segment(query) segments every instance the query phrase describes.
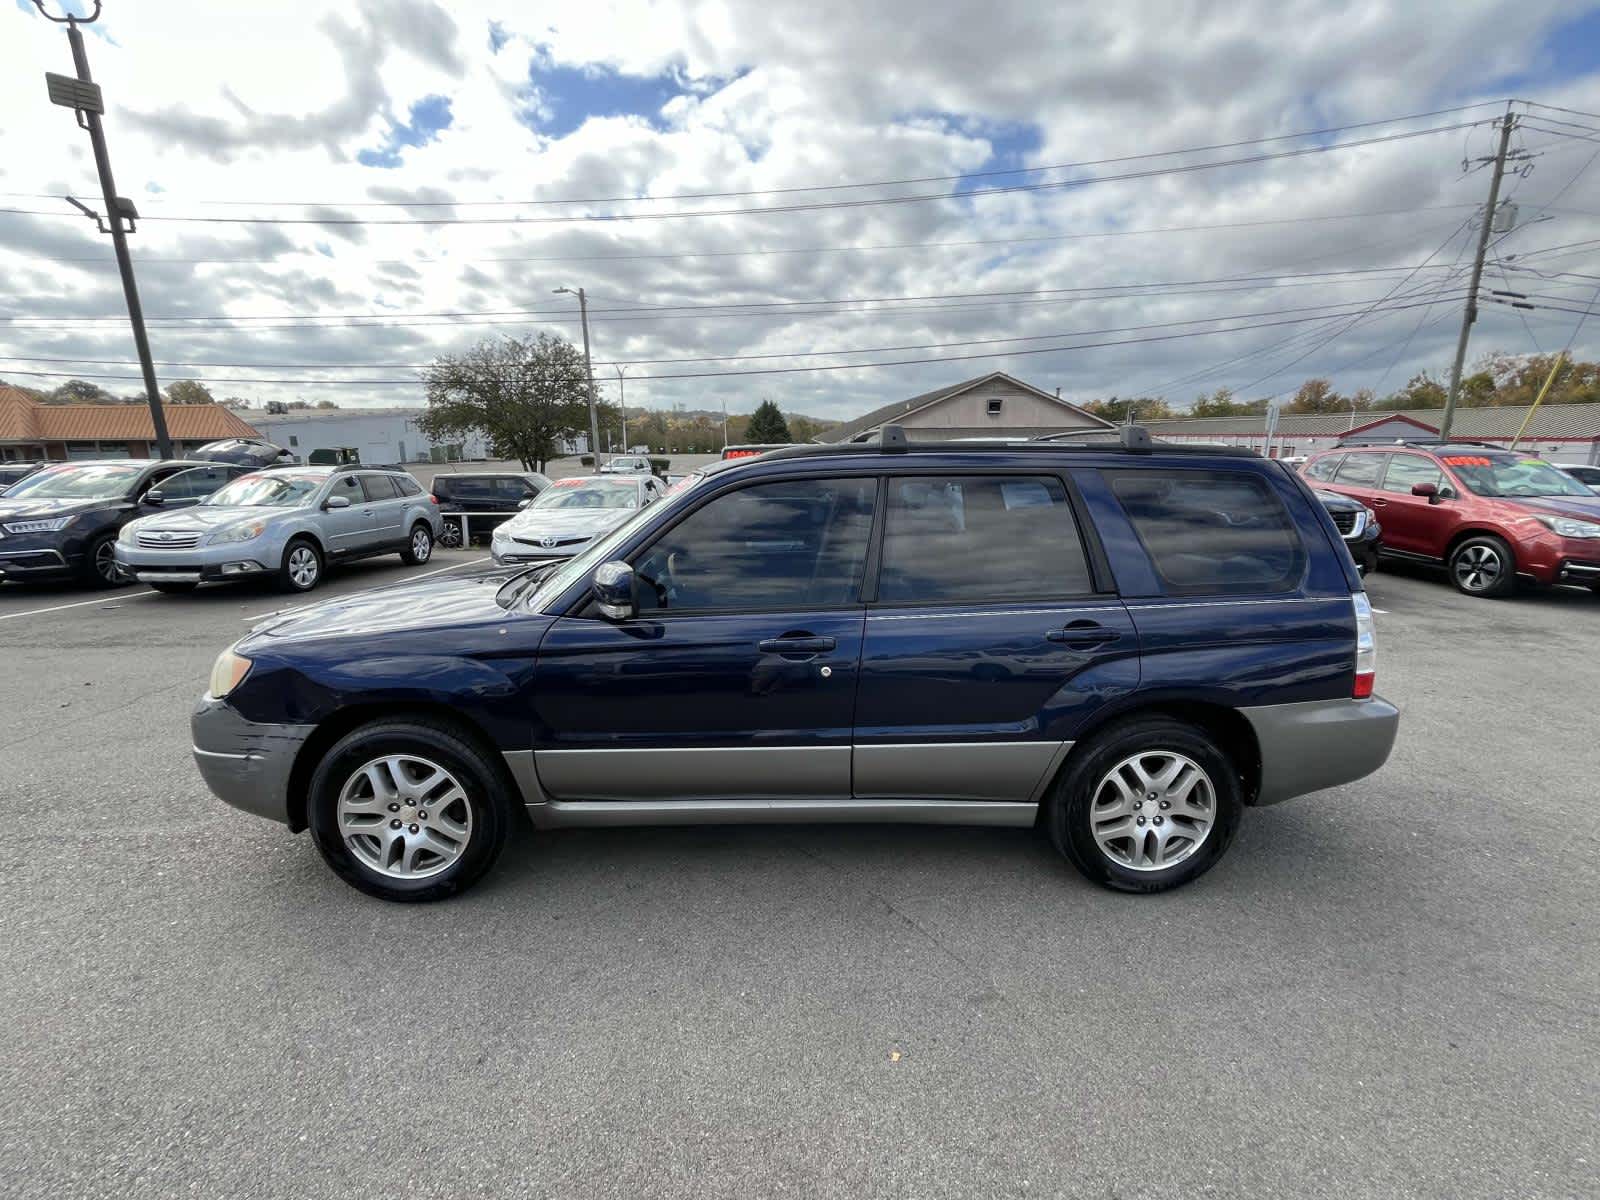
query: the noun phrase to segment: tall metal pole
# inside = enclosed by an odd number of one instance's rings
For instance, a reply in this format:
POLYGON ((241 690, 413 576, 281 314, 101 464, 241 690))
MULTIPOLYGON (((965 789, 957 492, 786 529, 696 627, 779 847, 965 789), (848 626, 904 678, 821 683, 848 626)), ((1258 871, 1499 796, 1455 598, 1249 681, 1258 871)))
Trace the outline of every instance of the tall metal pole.
POLYGON ((591 362, 589 329, 587 319, 586 294, 585 289, 580 287, 577 291, 579 301, 584 347, 584 356, 589 395, 589 410, 591 430, 591 448, 597 471, 601 464, 601 454, 599 445, 596 394, 591 362))
POLYGON ((619 381, 619 401, 621 426, 622 452, 627 453, 629 449, 626 433, 625 377, 625 367, 617 364, 615 368, 619 381))
POLYGON ((1451 372, 1448 395, 1439 433, 1440 441, 1448 441, 1459 394, 1462 372, 1471 329, 1477 318, 1479 287, 1512 132, 1515 125, 1515 117, 1509 109, 1501 121, 1501 136, 1495 157, 1486 209, 1484 213, 1457 346, 1451 372))
MULTIPOLYGON (((99 112, 79 109, 80 121, 89 131, 108 222, 118 264, 151 415, 154 434, 161 457, 171 459, 174 455, 165 419, 125 232, 99 112)), ((70 16, 65 20, 78 80, 93 83, 78 18, 70 16)), ((64 23, 44 11, 42 0, 35 0, 40 12, 53 22, 64 23)), ((99 17, 99 3, 85 24, 99 17)))

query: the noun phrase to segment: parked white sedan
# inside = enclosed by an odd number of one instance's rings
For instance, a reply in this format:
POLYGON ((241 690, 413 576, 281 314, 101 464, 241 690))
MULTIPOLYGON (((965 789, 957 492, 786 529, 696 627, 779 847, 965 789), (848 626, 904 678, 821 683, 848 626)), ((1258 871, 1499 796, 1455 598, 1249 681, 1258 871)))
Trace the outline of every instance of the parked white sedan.
POLYGON ((516 516, 496 527, 491 543, 493 561, 503 564, 534 563, 570 558, 595 538, 620 525, 644 507, 665 495, 665 484, 650 475, 596 475, 557 480, 516 516))

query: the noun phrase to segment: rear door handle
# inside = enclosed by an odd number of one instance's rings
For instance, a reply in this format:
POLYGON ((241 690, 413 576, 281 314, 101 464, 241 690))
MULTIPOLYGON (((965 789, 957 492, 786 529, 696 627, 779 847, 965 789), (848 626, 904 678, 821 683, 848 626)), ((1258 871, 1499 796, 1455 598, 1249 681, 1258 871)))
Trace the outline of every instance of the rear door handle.
POLYGON ((815 654, 836 650, 836 638, 826 636, 820 637, 805 635, 786 635, 764 640, 758 643, 758 648, 762 653, 777 654, 815 654))
POLYGON ((1051 642, 1075 646, 1092 646, 1112 643, 1120 640, 1121 634, 1116 630, 1105 627, 1091 621, 1074 621, 1062 628, 1048 631, 1045 636, 1051 642))
POLYGON ((1373 507, 1382 507, 1387 505, 1387 500, 1375 497, 1370 502, 1373 507))

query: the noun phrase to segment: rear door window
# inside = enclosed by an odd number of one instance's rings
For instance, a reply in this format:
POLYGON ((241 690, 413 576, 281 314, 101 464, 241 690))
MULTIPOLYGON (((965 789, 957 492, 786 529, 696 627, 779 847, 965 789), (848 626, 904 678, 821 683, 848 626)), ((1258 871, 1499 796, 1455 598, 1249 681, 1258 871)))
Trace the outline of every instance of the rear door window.
POLYGON ((393 480, 386 476, 378 475, 363 475, 361 479, 366 498, 370 502, 376 502, 395 499, 398 495, 398 490, 393 480))
POLYGON ((926 605, 1077 596, 1094 591, 1085 553, 1062 481, 1043 476, 921 476, 890 479, 877 597, 881 603, 926 605))
POLYGON ((1344 456, 1333 481, 1339 485, 1353 487, 1376 487, 1386 455, 1374 453, 1354 453, 1344 456))
POLYGON ((1168 590, 1177 594, 1222 594, 1287 591, 1297 588, 1305 572, 1305 551, 1285 506, 1262 477, 1244 472, 1117 470, 1104 473, 1168 590))

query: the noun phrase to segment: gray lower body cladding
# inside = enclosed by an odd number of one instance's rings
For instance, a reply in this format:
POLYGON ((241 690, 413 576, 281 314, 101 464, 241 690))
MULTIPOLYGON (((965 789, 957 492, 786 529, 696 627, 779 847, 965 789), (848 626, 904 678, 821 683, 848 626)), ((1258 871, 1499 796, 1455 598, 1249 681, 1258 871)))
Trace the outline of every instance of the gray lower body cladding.
POLYGON ((1399 714, 1394 706, 1376 697, 1365 700, 1344 699, 1252 707, 1239 709, 1252 726, 1260 749, 1262 776, 1256 803, 1262 806, 1358 780, 1376 771, 1387 761, 1397 735, 1399 714))

